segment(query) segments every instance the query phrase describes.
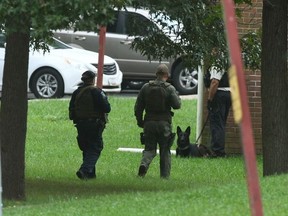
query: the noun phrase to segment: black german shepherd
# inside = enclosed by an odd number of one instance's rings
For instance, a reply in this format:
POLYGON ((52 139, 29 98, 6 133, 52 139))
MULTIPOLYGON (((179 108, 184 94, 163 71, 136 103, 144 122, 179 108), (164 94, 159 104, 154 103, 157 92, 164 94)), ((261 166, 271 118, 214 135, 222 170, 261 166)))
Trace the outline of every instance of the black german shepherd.
POLYGON ((191 130, 190 126, 186 128, 185 132, 184 130, 183 132, 179 126, 177 126, 177 141, 176 156, 185 157, 208 157, 212 156, 212 153, 205 145, 201 144, 191 144, 189 138, 191 130))

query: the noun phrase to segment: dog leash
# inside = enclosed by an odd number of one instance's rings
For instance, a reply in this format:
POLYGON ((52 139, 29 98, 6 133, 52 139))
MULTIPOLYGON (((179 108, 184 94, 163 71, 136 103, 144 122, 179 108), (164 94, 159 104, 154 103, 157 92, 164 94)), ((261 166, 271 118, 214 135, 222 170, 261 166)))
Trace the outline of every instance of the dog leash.
POLYGON ((210 113, 208 110, 208 114, 204 124, 200 133, 197 139, 196 140, 195 144, 196 144, 198 148, 200 144, 198 144, 198 142, 203 133, 203 132, 208 121, 209 119, 210 113))

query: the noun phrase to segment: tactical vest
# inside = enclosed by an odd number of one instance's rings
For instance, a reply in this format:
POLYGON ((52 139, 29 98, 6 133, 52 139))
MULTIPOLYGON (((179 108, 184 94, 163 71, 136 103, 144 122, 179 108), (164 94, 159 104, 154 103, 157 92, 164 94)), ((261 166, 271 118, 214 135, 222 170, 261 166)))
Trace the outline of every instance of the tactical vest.
POLYGON ((145 109, 147 113, 163 113, 167 111, 167 106, 168 108, 167 101, 167 97, 166 88, 171 84, 167 83, 159 83, 155 81, 150 81, 149 83, 149 87, 147 88, 146 97, 146 104, 145 109))
MULTIPOLYGON (((222 77, 220 81, 219 82, 219 86, 217 87, 229 87, 229 81, 228 74, 229 73, 225 72, 222 77)), ((210 77, 211 75, 209 70, 207 70, 206 73, 205 73, 203 78, 205 87, 208 88, 210 87, 211 81, 210 77)))
POLYGON ((210 76, 211 76, 210 72, 210 68, 208 69, 207 69, 203 77, 204 84, 206 88, 209 88, 210 87, 211 81, 210 76))
POLYGON ((84 119, 95 118, 99 117, 99 113, 95 111, 95 106, 92 93, 92 89, 96 89, 95 88, 94 86, 86 86, 88 87, 83 87, 80 91, 76 96, 74 104, 75 108, 75 119, 78 120, 84 119))
POLYGON ((225 72, 222 77, 219 83, 219 86, 217 87, 229 87, 229 83, 228 74, 229 73, 225 72))

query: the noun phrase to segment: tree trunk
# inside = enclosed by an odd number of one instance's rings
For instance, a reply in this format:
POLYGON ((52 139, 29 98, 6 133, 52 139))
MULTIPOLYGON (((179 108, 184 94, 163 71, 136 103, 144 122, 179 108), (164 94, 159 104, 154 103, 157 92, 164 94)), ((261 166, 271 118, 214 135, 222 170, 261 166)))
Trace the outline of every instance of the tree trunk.
POLYGON ((29 50, 29 27, 27 33, 12 33, 7 35, 6 42, 5 64, 4 66, 3 83, 1 103, 1 124, 0 122, 1 130, 1 152, 2 176, 3 198, 6 199, 11 199, 20 200, 25 198, 24 176, 25 166, 25 144, 27 124, 27 82, 29 50))
POLYGON ((261 92, 262 102, 262 129, 263 151, 263 172, 264 176, 284 173, 288 173, 288 103, 287 52, 287 0, 263 0, 263 25, 262 48, 261 84, 262 88, 261 92))

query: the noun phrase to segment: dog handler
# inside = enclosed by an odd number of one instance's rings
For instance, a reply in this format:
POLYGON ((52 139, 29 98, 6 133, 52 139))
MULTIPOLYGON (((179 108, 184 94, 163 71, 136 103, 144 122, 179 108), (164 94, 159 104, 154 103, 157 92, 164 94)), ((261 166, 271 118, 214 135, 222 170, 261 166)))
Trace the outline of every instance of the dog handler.
POLYGON ((144 129, 144 134, 145 138, 144 143, 145 147, 142 154, 142 158, 138 172, 138 176, 144 177, 154 157, 156 156, 157 144, 159 144, 160 152, 160 177, 169 179, 171 167, 171 154, 170 149, 176 135, 172 133, 172 125, 171 127, 173 112, 171 112, 171 108, 176 109, 180 109, 181 105, 181 101, 175 89, 171 84, 166 82, 169 76, 168 68, 165 64, 161 64, 157 67, 156 74, 157 79, 145 84, 141 89, 139 93, 135 104, 134 111, 138 126, 144 129), (145 110, 144 121, 143 118, 143 113, 145 110))
POLYGON ((81 80, 85 83, 73 92, 70 102, 69 107, 69 117, 73 122, 77 129, 78 134, 77 139, 79 147, 82 152, 83 162, 80 168, 76 173, 77 177, 83 180, 91 179, 96 178, 95 167, 100 155, 103 148, 103 143, 102 134, 104 130, 107 118, 107 113, 109 113, 111 109, 108 99, 106 95, 103 90, 94 86, 95 80, 95 73, 91 71, 87 71, 82 74, 81 80))
POLYGON ((223 70, 218 70, 212 66, 210 73, 210 78, 211 82, 209 88, 207 107, 209 112, 210 127, 211 137, 211 148, 213 152, 213 157, 226 157, 225 148, 225 128, 227 119, 231 105, 230 87, 229 86, 228 74, 223 70))

